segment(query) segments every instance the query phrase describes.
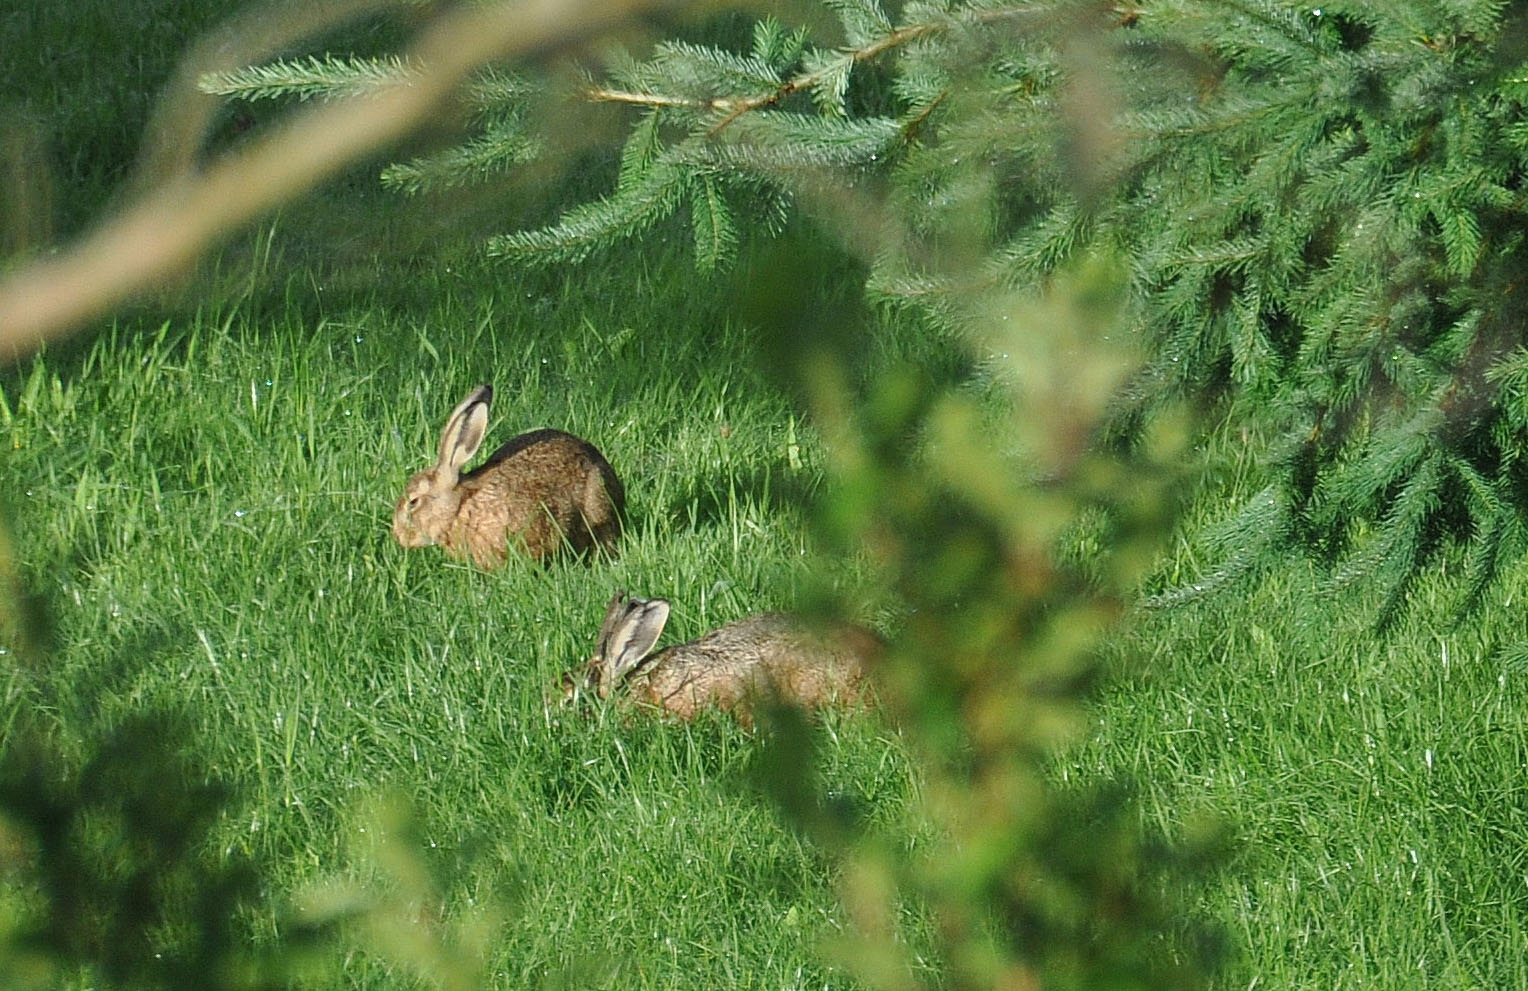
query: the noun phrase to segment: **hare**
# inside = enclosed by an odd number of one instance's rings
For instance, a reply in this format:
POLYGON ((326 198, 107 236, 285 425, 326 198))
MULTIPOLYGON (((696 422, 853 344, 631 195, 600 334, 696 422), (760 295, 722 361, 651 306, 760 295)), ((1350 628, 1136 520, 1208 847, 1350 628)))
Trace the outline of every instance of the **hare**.
POLYGON ((845 623, 820 629, 780 612, 755 614, 719 628, 694 641, 651 653, 671 610, 667 600, 632 598, 618 592, 609 602, 593 656, 583 668, 564 673, 560 683, 565 703, 587 691, 604 699, 623 689, 637 704, 687 720, 708 706, 732 713, 744 728, 751 728, 754 702, 771 699, 811 710, 830 703, 857 704, 863 700, 867 665, 883 650, 879 637, 864 628, 845 623))
POLYGON ((596 546, 611 554, 620 532, 625 492, 612 467, 596 448, 576 436, 554 429, 534 430, 511 439, 470 472, 461 473, 462 466, 475 455, 484 438, 493 391, 487 383, 472 390, 451 414, 442 433, 436 464, 410 477, 395 507, 391 533, 404 548, 439 544, 450 555, 489 570, 505 563, 511 542, 520 545, 533 560, 544 561, 565 547, 581 554, 596 546))

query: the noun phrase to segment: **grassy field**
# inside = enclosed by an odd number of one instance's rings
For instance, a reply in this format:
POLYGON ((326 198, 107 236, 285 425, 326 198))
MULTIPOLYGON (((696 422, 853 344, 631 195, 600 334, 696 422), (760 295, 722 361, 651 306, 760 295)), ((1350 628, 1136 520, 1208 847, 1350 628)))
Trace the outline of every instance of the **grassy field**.
MULTIPOLYGON (((1522 612, 1528 572, 1520 562, 1476 613, 1459 615, 1462 582, 1445 568, 1420 582, 1406 617, 1382 635, 1374 627, 1382 597, 1361 587, 1337 593, 1324 590, 1328 575, 1308 562, 1294 561, 1226 599, 1136 615, 1111 645, 1119 666, 1096 705, 1097 735, 1060 763, 1061 775, 1083 781, 1120 778, 1141 786, 1144 819, 1169 835, 1194 836, 1212 824, 1230 841, 1226 855, 1201 894, 1201 906, 1224 926, 1234 950, 1219 987, 1528 988, 1523 931, 1528 911, 1528 796, 1521 784, 1528 758, 1528 629, 1522 612)), ((1226 437, 1216 458, 1225 471, 1203 503, 1240 496, 1246 453, 1226 437)), ((1195 545, 1183 542, 1162 568, 1176 583, 1192 583, 1200 566, 1195 545)))
MULTIPOLYGON (((822 480, 826 452, 787 391, 763 373, 725 287, 697 293, 688 262, 652 245, 576 269, 534 274, 480 263, 453 246, 367 266, 313 264, 316 219, 298 206, 225 256, 200 304, 141 305, 117 322, 0 374, 0 496, 24 581, 47 620, 43 650, 5 647, 3 725, 36 728, 59 766, 87 764, 88 849, 109 849, 114 816, 193 837, 144 854, 171 892, 257 870, 229 937, 267 947, 335 919, 351 920, 293 975, 303 986, 420 987, 427 971, 503 987, 855 987, 821 949, 845 931, 834 857, 758 794, 769 743, 720 718, 670 727, 548 706, 550 682, 589 651, 606 599, 616 588, 675 600, 669 643, 759 608, 788 607, 818 584, 837 586, 870 624, 894 631, 898 608, 864 562, 824 559, 809 542, 803 507, 822 480), (497 386, 489 445, 542 424, 573 429, 604 450, 629 487, 629 531, 617 561, 478 573, 429 549, 404 553, 387 536, 391 504, 405 477, 429 459, 444 415, 478 381, 497 386), (131 757, 162 753, 179 772, 145 780, 131 757)), ((1459 622, 1449 570, 1425 577, 1404 620, 1380 635, 1364 588, 1324 594, 1318 570, 1296 560, 1232 599, 1129 615, 1111 642, 1090 736, 1055 757, 1052 774, 1062 788, 1123 781, 1139 795, 1144 828, 1186 838, 1222 831, 1226 850, 1187 897, 1223 933, 1229 950, 1215 986, 1231 988, 1526 988, 1528 676, 1527 568, 1515 568, 1476 613, 1459 622)), ((824 789, 897 848, 938 852, 940 840, 919 816, 922 777, 902 738, 875 714, 831 715, 814 731, 813 765, 824 789)), ((90 188, 59 214, 65 230, 106 197, 96 184, 119 175, 131 140, 86 113, 145 81, 113 69, 99 98, 54 103, 72 76, 30 106, 61 137, 67 182, 90 188)), ((156 72, 198 24, 188 3, 136 22, 156 72)), ((1202 513, 1253 488, 1241 444, 1219 437, 1202 513)), ((15 53, 91 34, 35 15, 8 14, 37 43, 0 50, 7 77, 43 87, 15 53)), ((908 326, 880 328, 875 348, 958 369, 960 358, 908 326)), ((904 930, 930 987, 942 984, 927 918, 906 905, 904 930)), ((1162 567, 1170 582, 1192 582, 1201 551, 1185 538, 1168 547, 1162 567)), ((0 899, 0 936, 15 931, 32 897, 9 887, 0 899)), ((336 188, 323 195, 369 212, 387 209, 374 190, 336 188)), ((849 272, 825 268, 813 293, 852 293, 849 272)), ((91 987, 97 973, 47 975, 41 986, 91 987)), ((165 944, 196 940, 194 905, 165 944)), ((26 975, 13 955, 0 971, 26 975)))
MULTIPOLYGON (((825 859, 752 792, 753 741, 725 719, 669 730, 568 714, 545 701, 556 674, 588 655, 607 597, 618 588, 673 598, 670 643, 760 608, 788 607, 809 569, 836 568, 850 589, 864 576, 813 557, 795 501, 812 487, 822 453, 780 393, 754 372, 741 333, 672 271, 644 280, 633 267, 525 280, 501 292, 502 272, 412 273, 431 308, 401 311, 380 301, 290 310, 247 302, 135 329, 116 327, 65 357, 44 356, 4 382, 5 490, 26 576, 52 610, 57 647, 43 669, 11 682, 10 703, 45 708, 65 745, 85 746, 92 732, 154 710, 180 713, 195 767, 237 786, 238 797, 214 831, 217 845, 265 864, 269 911, 288 912, 290 898, 363 870, 346 842, 376 811, 353 804, 382 794, 405 797, 446 906, 499 905, 504 922, 489 960, 496 985, 511 987, 568 971, 577 987, 616 972, 621 987, 808 987, 830 980, 813 948, 839 924, 825 859), (599 444, 629 486, 628 532, 618 561, 478 573, 430 549, 405 554, 386 531, 404 477, 430 459, 446 412, 478 380, 497 384, 492 437, 555 423, 599 444)), ((912 771, 895 738, 872 716, 830 718, 820 730, 822 781, 873 820, 907 830, 912 771)), ((358 986, 389 986, 390 965, 359 955, 344 968, 358 986)), ((273 935, 276 914, 252 920, 273 935)))
MULTIPOLYGON (((188 768, 234 787, 209 833, 222 858, 261 865, 261 896, 242 923, 270 940, 349 891, 422 896, 364 841, 381 797, 401 801, 447 944, 493 919, 486 975, 494 986, 846 987, 817 949, 843 926, 830 855, 793 831, 754 785, 761 743, 722 719, 677 728, 569 715, 545 703, 550 681, 588 651, 605 599, 617 587, 675 599, 674 639, 759 608, 784 606, 826 571, 885 628, 885 595, 855 562, 824 562, 806 541, 798 500, 811 493, 824 453, 778 387, 756 371, 744 334, 719 306, 684 291, 683 267, 627 265, 504 280, 497 270, 412 272, 419 308, 379 295, 334 305, 288 289, 154 322, 124 323, 0 378, 4 492, 26 577, 51 614, 55 647, 42 668, 11 671, 6 707, 45 713, 60 746, 79 755, 144 713, 171 715, 188 768), (630 486, 630 531, 617 562, 477 573, 430 550, 403 553, 386 534, 391 501, 403 478, 429 457, 441 419, 470 382, 497 383, 493 438, 542 424, 565 425, 600 444, 630 486)), ((1519 781, 1527 758, 1521 568, 1473 618, 1456 624, 1448 574, 1431 575, 1399 628, 1377 636, 1365 595, 1321 596, 1319 573, 1299 562, 1267 576, 1242 598, 1135 616, 1110 646, 1118 664, 1096 704, 1097 734, 1056 761, 1061 782, 1129 781, 1140 792, 1147 825, 1180 836, 1214 825, 1229 831, 1229 852, 1197 898, 1232 945, 1222 987, 1520 987, 1528 805, 1519 781)), ((902 844, 934 843, 916 818, 917 774, 898 737, 873 715, 829 717, 816 739, 822 783, 902 844)), ((409 987, 412 951, 362 931, 347 958, 315 961, 310 981, 409 987)), ((1189 543, 1164 567, 1188 580, 1196 563, 1189 543)))

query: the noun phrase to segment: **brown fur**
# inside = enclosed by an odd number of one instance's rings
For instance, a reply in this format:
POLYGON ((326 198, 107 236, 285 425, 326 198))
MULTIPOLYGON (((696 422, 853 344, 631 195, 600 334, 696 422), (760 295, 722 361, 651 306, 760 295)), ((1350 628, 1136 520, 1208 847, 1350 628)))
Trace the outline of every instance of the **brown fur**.
POLYGON ((867 667, 884 648, 878 636, 863 628, 846 622, 819 629, 799 618, 777 613, 754 614, 712 631, 697 640, 648 654, 667 616, 667 604, 661 600, 626 599, 619 595, 610 603, 594 657, 581 672, 568 672, 562 681, 565 698, 586 689, 604 698, 621 689, 638 705, 687 720, 708 707, 731 712, 745 728, 751 726, 754 707, 761 701, 775 700, 810 710, 836 704, 859 705, 865 700, 867 667), (661 604, 661 615, 645 623, 635 614, 661 604))
POLYGON ((493 390, 485 384, 472 391, 453 413, 444 430, 436 464, 410 478, 395 508, 392 533, 404 548, 438 544, 450 555, 489 570, 506 563, 510 544, 516 544, 533 559, 542 562, 566 548, 581 554, 596 547, 611 554, 620 534, 625 492, 613 469, 593 444, 556 429, 536 430, 511 439, 474 470, 463 474, 460 470, 481 443, 493 390))

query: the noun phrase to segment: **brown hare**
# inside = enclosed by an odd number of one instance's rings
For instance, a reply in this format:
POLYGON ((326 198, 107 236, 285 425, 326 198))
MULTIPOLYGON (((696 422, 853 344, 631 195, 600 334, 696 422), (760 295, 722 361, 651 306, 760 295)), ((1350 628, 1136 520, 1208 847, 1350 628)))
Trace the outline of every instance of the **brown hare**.
POLYGON ((436 464, 410 477, 395 509, 391 533, 404 548, 438 544, 452 557, 470 560, 480 568, 492 569, 505 563, 511 544, 519 545, 533 560, 544 561, 565 548, 581 554, 595 547, 612 554, 620 532, 625 492, 612 467, 596 448, 580 438, 555 429, 540 429, 516 436, 465 475, 460 469, 477 453, 486 433, 493 389, 487 384, 475 387, 450 415, 443 431, 436 464))
POLYGON ((850 623, 817 628, 798 618, 778 613, 755 614, 716 629, 694 641, 651 653, 669 616, 670 604, 662 599, 629 598, 619 592, 609 602, 593 656, 583 668, 565 673, 560 680, 563 697, 567 702, 588 691, 605 700, 621 690, 637 705, 688 720, 707 707, 731 712, 745 728, 751 728, 754 703, 775 700, 811 710, 833 703, 855 705, 864 701, 866 669, 883 647, 878 636, 850 623))

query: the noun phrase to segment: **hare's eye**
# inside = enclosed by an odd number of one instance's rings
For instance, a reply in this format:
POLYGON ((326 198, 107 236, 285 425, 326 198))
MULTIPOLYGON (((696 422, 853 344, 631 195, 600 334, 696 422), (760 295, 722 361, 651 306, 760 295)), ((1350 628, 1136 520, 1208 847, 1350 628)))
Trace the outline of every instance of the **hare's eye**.
POLYGON ((410 497, 407 503, 407 509, 411 511, 417 508, 420 501, 420 497, 416 495, 410 497))

